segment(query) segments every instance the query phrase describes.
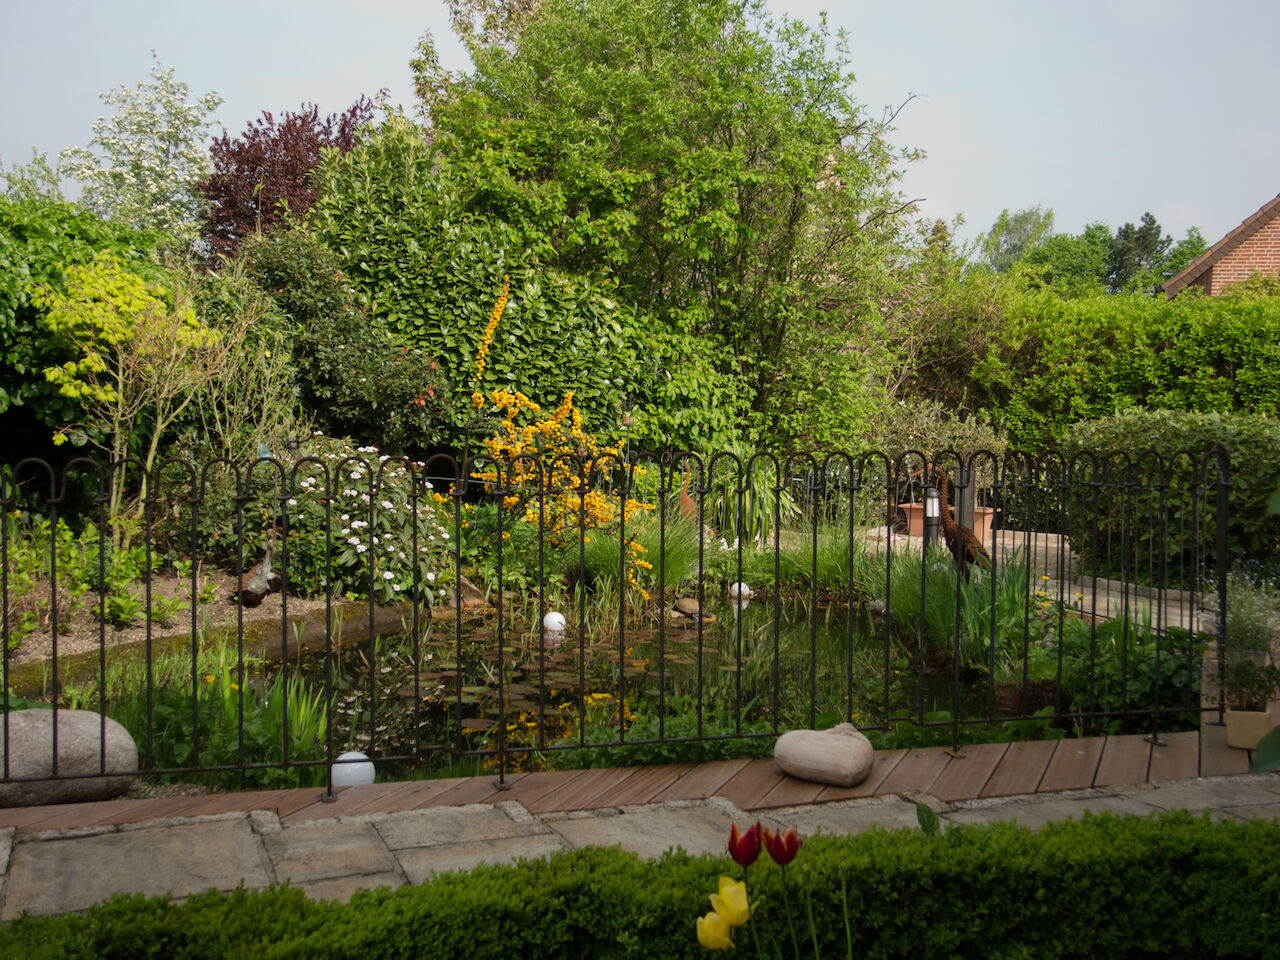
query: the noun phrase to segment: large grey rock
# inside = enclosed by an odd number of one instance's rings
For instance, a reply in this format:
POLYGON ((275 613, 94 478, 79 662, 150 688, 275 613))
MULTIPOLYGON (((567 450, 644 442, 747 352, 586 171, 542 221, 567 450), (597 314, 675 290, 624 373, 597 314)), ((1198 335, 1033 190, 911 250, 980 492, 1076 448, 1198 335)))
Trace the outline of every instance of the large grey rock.
MULTIPOLYGON (((105 719, 105 738, 103 742, 100 715, 93 711, 58 710, 58 758, 56 779, 27 780, 23 778, 48 778, 53 776, 53 712, 50 708, 11 711, 8 716, 8 775, 11 782, 0 782, 0 807, 27 806, 106 799, 118 796, 130 788, 135 778, 125 775, 101 776, 100 755, 105 758, 105 769, 108 774, 137 770, 138 752, 135 742, 124 727, 110 718, 105 719)), ((0 776, 4 771, 5 745, 0 738, 0 776)))
POLYGON ((779 737, 775 747, 775 760, 784 771, 793 777, 816 782, 847 787, 854 786, 867 776, 874 760, 874 749, 868 739, 851 724, 845 723, 824 731, 806 730, 788 731, 779 737))

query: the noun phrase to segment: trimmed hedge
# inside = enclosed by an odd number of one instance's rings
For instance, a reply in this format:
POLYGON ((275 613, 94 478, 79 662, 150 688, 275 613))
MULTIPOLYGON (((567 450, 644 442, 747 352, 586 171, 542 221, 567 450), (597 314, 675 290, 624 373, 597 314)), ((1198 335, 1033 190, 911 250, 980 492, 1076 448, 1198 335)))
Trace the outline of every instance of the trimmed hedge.
MULTIPOLYGON (((1099 816, 1050 824, 1035 832, 1008 822, 982 826, 952 826, 942 835, 875 829, 854 837, 810 837, 786 875, 764 857, 748 873, 750 897, 760 905, 747 927, 733 931, 738 954, 793 955, 787 907, 794 911, 800 956, 814 954, 807 917, 814 917, 818 955, 863 958, 1280 957, 1280 827, 1271 822, 1218 822, 1179 811, 1148 818, 1099 816)), ((694 858, 678 852, 649 863, 614 848, 586 848, 512 866, 487 866, 443 875, 423 885, 355 893, 349 905, 311 901, 297 888, 202 894, 176 906, 163 898, 115 897, 81 915, 44 918, 21 917, 0 930, 0 956, 47 960, 70 958, 385 958, 696 958, 705 955, 695 936, 695 918, 706 912, 719 875, 741 876, 727 856, 694 858)))

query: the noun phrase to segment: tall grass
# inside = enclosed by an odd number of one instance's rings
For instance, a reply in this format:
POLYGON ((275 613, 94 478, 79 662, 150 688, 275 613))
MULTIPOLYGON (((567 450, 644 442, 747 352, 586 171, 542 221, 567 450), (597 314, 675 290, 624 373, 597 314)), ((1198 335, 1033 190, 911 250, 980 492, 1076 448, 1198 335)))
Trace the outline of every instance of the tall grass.
MULTIPOLYGON (((286 679, 280 671, 270 681, 260 675, 261 664, 246 661, 243 671, 232 646, 220 642, 198 652, 194 674, 189 653, 163 653, 153 659, 149 682, 145 661, 132 659, 107 664, 104 687, 95 680, 65 688, 63 699, 67 707, 97 710, 105 698, 105 714, 123 725, 138 744, 145 767, 155 770, 250 765, 273 765, 324 758, 327 713, 322 694, 296 672, 286 679)), ((194 775, 197 781, 226 786, 305 786, 324 782, 324 765, 278 768, 263 766, 244 771, 214 770, 194 775)))

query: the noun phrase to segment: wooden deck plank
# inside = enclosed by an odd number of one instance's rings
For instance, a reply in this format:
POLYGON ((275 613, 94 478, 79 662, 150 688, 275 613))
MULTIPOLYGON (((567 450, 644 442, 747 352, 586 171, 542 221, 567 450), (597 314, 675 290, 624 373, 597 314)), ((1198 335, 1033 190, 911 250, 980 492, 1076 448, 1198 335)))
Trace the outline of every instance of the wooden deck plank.
POLYGON ((910 792, 929 792, 932 785, 946 767, 951 758, 942 747, 910 749, 877 790, 877 794, 889 795, 910 792))
POLYGON ((1199 776, 1200 746, 1200 731, 1185 731, 1177 733, 1162 734, 1161 739, 1165 741, 1166 746, 1153 746, 1149 777, 1150 781, 1165 780, 1190 779, 1199 776))
POLYGON ((377 812, 384 813, 400 812, 432 806, 435 798, 470 778, 460 777, 430 779, 412 782, 406 790, 388 795, 380 800, 377 807, 377 812))
POLYGON ((1041 793, 1092 787, 1104 744, 1104 738, 1060 739, 1036 791, 1041 793))
POLYGON ((510 789, 496 792, 487 802, 495 803, 505 801, 519 802, 527 807, 541 798, 586 774, 587 770, 562 770, 560 771, 539 771, 518 775, 508 780, 511 785, 510 789))
POLYGON ((983 798, 1030 794, 1035 792, 1056 749, 1057 741, 1020 741, 1011 743, 996 768, 978 795, 983 798))
POLYGON ((405 789, 404 784, 399 782, 388 782, 345 787, 339 792, 335 788, 336 800, 326 802, 324 798, 324 787, 312 788, 310 797, 289 795, 281 799, 281 804, 277 804, 277 813, 282 821, 298 822, 352 815, 373 804, 380 799, 405 789), (297 807, 286 812, 282 811, 281 806, 296 803, 297 807))
POLYGON ((21 833, 38 832, 48 830, 61 830, 88 827, 112 822, 109 817, 116 814, 121 814, 147 804, 147 800, 131 799, 104 800, 74 804, 62 805, 63 809, 31 826, 22 828, 21 833))
POLYGON ((192 817, 250 810, 275 810, 281 800, 286 798, 295 791, 281 789, 212 794, 190 798, 195 801, 187 806, 182 816, 192 817))
POLYGON ((750 761, 716 791, 715 795, 725 798, 745 811, 755 809, 766 794, 771 790, 786 776, 773 758, 759 758, 750 761))
POLYGON ((1001 762, 1008 748, 1008 743, 965 745, 960 758, 951 757, 946 766, 927 792, 939 800, 950 801, 976 798, 1001 762))
POLYGON ((785 774, 780 781, 760 799, 757 809, 806 805, 814 803, 827 785, 793 777, 785 774))
POLYGON ((1206 777, 1235 775, 1249 772, 1250 762, 1250 752, 1229 747, 1226 742, 1226 725, 1204 722, 1201 728, 1200 753, 1200 775, 1206 777))
POLYGON ((700 763, 654 797, 655 803, 676 800, 700 800, 716 794, 717 790, 748 763, 747 759, 712 761, 700 763))
POLYGON ((1100 787, 1128 784, 1145 784, 1147 781, 1152 749, 1152 745, 1145 735, 1133 734, 1106 738, 1100 760, 1094 777, 1093 786, 1100 787))
POLYGON ((137 806, 112 812, 98 821, 99 824, 121 825, 144 822, 149 820, 190 817, 195 815, 191 811, 200 808, 208 795, 194 795, 163 798, 150 798, 140 801, 137 806))
MULTIPOLYGON (((499 792, 496 786, 498 779, 497 774, 489 774, 484 776, 464 778, 455 786, 433 797, 433 806, 454 805, 463 805, 490 801, 499 792)), ((516 776, 506 778, 508 782, 516 783, 516 776)))
POLYGON ((656 796, 693 768, 693 763, 667 764, 642 768, 634 775, 599 797, 596 802, 600 806, 625 806, 649 803, 656 796))
POLYGON ((621 768, 598 768, 584 771, 582 775, 562 783, 535 801, 524 804, 530 813, 535 814, 556 811, 573 811, 593 809, 596 801, 601 795, 622 784, 637 771, 636 767, 621 768))
POLYGON ((827 786, 819 795, 816 802, 821 803, 850 799, 870 797, 875 795, 884 781, 907 754, 909 750, 903 749, 876 751, 870 772, 862 782, 852 787, 827 786))

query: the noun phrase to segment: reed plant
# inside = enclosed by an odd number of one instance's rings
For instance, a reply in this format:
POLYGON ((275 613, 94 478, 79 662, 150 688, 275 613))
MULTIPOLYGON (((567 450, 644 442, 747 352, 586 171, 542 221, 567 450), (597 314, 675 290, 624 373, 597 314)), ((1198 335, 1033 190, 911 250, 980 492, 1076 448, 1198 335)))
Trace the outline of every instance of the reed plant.
POLYGON ((122 724, 140 747, 144 769, 159 771, 162 779, 180 778, 222 786, 306 786, 324 782, 324 766, 286 766, 324 758, 327 711, 323 695, 300 674, 277 671, 269 678, 260 662, 239 660, 232 645, 218 643, 197 651, 194 664, 189 652, 163 653, 154 657, 149 671, 143 659, 112 660, 105 667, 105 685, 94 679, 64 688, 63 703, 71 709, 105 710, 106 715, 122 724), (207 769, 220 767, 246 767, 250 769, 207 769))

